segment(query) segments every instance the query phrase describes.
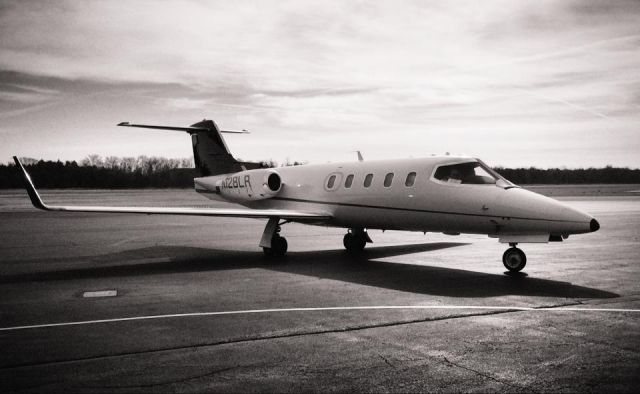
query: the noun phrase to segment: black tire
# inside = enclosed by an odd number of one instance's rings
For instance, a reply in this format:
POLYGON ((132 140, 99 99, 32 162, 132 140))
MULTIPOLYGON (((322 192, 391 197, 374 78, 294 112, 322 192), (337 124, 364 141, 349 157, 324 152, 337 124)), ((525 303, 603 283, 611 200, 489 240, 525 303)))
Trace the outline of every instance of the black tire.
POLYGON ((353 246, 353 250, 357 252, 362 252, 364 249, 366 245, 366 238, 363 236, 354 236, 354 239, 352 244, 353 246))
POLYGON ((287 240, 283 237, 277 236, 272 239, 271 243, 271 247, 263 247, 263 251, 266 257, 283 257, 286 253, 288 249, 288 244, 287 240))
POLYGON ((513 247, 506 250, 503 255, 503 265, 511 272, 518 272, 522 270, 526 265, 526 261, 527 261, 525 253, 521 249, 513 247))
POLYGON ((273 241, 272 242, 272 246, 273 246, 275 242, 274 255, 277 257, 281 257, 285 255, 288 249, 288 243, 285 237, 278 237, 273 241))
POLYGON ((358 253, 363 251, 365 247, 366 243, 366 238, 363 236, 356 235, 352 233, 346 233, 343 239, 343 243, 348 252, 354 253, 358 253))
POLYGON ((344 235, 343 240, 343 244, 346 250, 351 250, 353 242, 353 234, 349 233, 348 233, 344 235))

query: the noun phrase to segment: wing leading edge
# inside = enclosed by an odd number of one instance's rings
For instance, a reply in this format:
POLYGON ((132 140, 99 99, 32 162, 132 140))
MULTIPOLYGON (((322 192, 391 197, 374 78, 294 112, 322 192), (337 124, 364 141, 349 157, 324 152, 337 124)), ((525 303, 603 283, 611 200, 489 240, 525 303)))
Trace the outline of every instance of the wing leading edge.
POLYGON ((28 194, 34 207, 44 210, 51 211, 84 212, 120 213, 143 214, 186 215, 197 216, 211 216, 232 217, 255 218, 279 218, 284 220, 307 221, 323 221, 331 219, 331 215, 323 212, 313 212, 289 210, 277 210, 265 209, 261 210, 245 209, 186 208, 178 207, 120 207, 98 206, 60 206, 48 205, 43 202, 36 189, 29 175, 18 158, 13 156, 16 166, 20 168, 23 181, 28 194))

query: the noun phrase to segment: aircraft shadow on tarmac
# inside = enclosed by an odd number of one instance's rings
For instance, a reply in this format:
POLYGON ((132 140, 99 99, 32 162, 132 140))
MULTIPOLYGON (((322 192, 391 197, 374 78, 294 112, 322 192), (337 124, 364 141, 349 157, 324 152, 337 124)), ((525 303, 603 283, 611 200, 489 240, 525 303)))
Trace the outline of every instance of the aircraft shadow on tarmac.
POLYGON ((420 294, 453 297, 489 297, 513 295, 572 298, 612 298, 620 295, 607 291, 575 285, 568 282, 532 278, 523 273, 514 275, 494 274, 459 269, 413 264, 378 261, 383 258, 417 253, 426 253, 442 249, 466 245, 466 243, 440 242, 405 245, 374 247, 367 248, 361 255, 351 255, 343 250, 289 252, 284 260, 269 260, 260 252, 233 251, 192 247, 159 246, 132 250, 99 256, 92 259, 94 263, 87 267, 0 276, 0 283, 12 283, 40 281, 85 279, 89 278, 141 276, 173 273, 212 272, 219 270, 261 268, 287 273, 310 276, 420 294))

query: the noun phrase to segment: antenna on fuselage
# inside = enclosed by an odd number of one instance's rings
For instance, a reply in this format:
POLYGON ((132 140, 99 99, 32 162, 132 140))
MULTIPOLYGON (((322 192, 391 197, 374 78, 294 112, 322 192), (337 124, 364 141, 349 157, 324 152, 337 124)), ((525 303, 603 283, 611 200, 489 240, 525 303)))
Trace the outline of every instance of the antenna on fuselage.
POLYGON ((364 161, 363 157, 360 151, 358 151, 360 150, 356 151, 357 153, 359 163, 360 162, 364 161))

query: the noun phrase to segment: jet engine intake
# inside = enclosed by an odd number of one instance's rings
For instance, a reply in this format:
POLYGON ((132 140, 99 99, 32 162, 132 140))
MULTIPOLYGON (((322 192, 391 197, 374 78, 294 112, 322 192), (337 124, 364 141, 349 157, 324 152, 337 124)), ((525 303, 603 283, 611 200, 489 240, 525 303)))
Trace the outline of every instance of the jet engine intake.
POLYGON ((278 173, 274 171, 269 171, 271 172, 266 175, 266 180, 265 184, 267 188, 270 192, 276 193, 280 191, 282 184, 281 178, 279 174, 278 173))

